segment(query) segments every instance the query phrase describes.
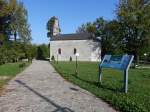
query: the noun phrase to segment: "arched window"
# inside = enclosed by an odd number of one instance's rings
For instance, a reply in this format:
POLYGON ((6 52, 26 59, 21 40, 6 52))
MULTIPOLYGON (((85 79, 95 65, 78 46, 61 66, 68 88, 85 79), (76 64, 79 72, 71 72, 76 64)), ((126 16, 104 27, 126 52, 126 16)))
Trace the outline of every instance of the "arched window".
POLYGON ((74 50, 74 56, 77 52, 77 49, 75 47, 74 50))
POLYGON ((58 49, 58 54, 61 55, 61 48, 58 49))

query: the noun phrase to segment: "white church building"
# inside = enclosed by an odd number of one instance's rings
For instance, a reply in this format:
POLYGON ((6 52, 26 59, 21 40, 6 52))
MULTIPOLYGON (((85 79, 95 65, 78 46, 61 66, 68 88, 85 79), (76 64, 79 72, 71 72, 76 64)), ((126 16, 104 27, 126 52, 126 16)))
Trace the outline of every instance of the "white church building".
POLYGON ((62 61, 68 61, 70 60, 75 61, 76 57, 76 54, 79 54, 78 59, 80 61, 101 61, 101 47, 100 43, 98 39, 95 38, 94 39, 92 35, 88 33, 70 34, 60 34, 59 29, 59 22, 57 18, 56 17, 54 24, 53 31, 53 35, 50 39, 50 59, 55 58, 55 60, 62 61))

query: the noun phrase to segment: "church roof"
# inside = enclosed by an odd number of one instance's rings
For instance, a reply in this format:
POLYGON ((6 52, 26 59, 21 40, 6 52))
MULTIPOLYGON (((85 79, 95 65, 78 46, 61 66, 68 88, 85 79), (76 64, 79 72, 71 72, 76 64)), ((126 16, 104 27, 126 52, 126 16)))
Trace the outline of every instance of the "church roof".
POLYGON ((52 41, 66 40, 85 40, 92 39, 92 35, 88 33, 77 33, 73 34, 60 34, 52 37, 51 40, 52 41))

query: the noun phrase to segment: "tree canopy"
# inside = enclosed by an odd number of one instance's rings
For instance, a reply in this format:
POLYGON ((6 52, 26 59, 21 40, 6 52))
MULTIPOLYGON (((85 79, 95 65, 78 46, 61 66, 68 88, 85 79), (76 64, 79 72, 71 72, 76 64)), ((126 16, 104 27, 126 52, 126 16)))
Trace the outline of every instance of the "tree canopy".
POLYGON ((150 4, 149 0, 120 0, 119 5, 118 5, 116 13, 117 13, 117 18, 118 22, 120 22, 122 29, 121 29, 123 33, 121 34, 122 38, 124 41, 124 46, 127 51, 128 52, 134 54, 137 61, 138 61, 139 56, 146 52, 148 52, 150 51, 148 47, 150 46, 150 4))
MULTIPOLYGON (((1 33, 1 35, 5 36, 5 40, 9 40, 13 38, 16 42, 17 38, 17 34, 18 36, 18 40, 22 41, 23 42, 28 42, 26 43, 30 42, 31 38, 31 31, 29 23, 28 25, 28 21, 27 17, 28 19, 27 11, 24 6, 22 2, 18 2, 17 0, 0 0, 1 11, 0 14, 0 24, 2 25, 0 29, 1 33)), ((2 36, 1 37, 2 39, 2 36)))
POLYGON ((37 50, 36 59, 43 60, 47 59, 48 57, 49 59, 49 49, 48 45, 44 44, 39 45, 37 46, 37 50))
POLYGON ((93 22, 87 23, 80 26, 77 30, 78 33, 85 32, 94 33, 96 37, 100 37, 100 39, 102 50, 102 56, 107 53, 116 54, 120 54, 124 53, 133 54, 135 57, 137 64, 139 60, 139 57, 143 55, 145 53, 149 53, 150 55, 150 1, 148 0, 119 0, 119 2, 116 8, 116 19, 112 20, 106 20, 101 17, 102 18, 98 18, 93 22))
POLYGON ((85 24, 83 24, 79 27, 78 28, 76 31, 78 33, 88 33, 86 32, 90 33, 94 33, 93 34, 96 32, 96 28, 95 25, 92 24, 94 23, 88 22, 85 24))
POLYGON ((15 62, 19 60, 19 59, 32 57, 33 56, 28 54, 32 54, 32 50, 29 48, 32 48, 32 46, 30 42, 31 40, 31 31, 30 26, 28 22, 28 18, 27 11, 22 2, 15 0, 0 0, 0 64, 10 62, 15 62))

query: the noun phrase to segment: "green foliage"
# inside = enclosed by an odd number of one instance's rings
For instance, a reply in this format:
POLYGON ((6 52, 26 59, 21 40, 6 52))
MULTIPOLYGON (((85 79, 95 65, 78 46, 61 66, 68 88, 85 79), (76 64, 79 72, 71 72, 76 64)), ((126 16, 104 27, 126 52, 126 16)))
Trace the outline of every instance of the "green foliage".
MULTIPOLYGON (((0 29, 1 39, 3 34, 3 38, 5 38, 5 40, 9 40, 13 38, 11 37, 14 36, 14 39, 16 42, 17 38, 17 34, 19 37, 19 41, 28 43, 29 41, 30 43, 31 37, 31 32, 30 27, 28 23, 27 16, 27 11, 24 6, 22 2, 18 2, 17 0, 7 0, 9 1, 4 0, 0 0, 0 5, 1 9, 0 16, 0 29)), ((4 39, 3 40, 4 42, 4 39)))
POLYGON ((40 45, 37 47, 37 54, 36 58, 39 60, 44 60, 48 58, 49 58, 49 49, 48 45, 44 44, 40 45))
POLYGON ((121 53, 121 54, 123 53, 122 46, 122 38, 119 37, 121 37, 121 33, 119 33, 121 30, 121 26, 119 22, 115 20, 109 21, 105 20, 102 18, 97 18, 95 22, 91 23, 87 23, 82 25, 82 26, 78 28, 77 33, 79 33, 86 32, 95 34, 96 37, 100 37, 101 46, 102 52, 102 57, 106 54, 117 54, 121 53))
POLYGON ((122 37, 124 41, 125 39, 124 44, 127 52, 134 54, 137 61, 139 56, 142 55, 149 50, 147 46, 150 46, 150 10, 150 2, 145 0, 120 0, 120 2, 117 8, 117 12, 118 20, 120 23, 122 27, 122 37))
POLYGON ((9 12, 10 10, 8 6, 8 3, 4 0, 0 0, 0 41, 2 41, 7 40, 9 35, 10 35, 11 31, 10 32, 10 27, 9 27, 11 19, 10 16, 9 12))
POLYGON ((37 46, 36 45, 28 44, 26 45, 24 45, 23 48, 25 54, 25 58, 29 59, 27 60, 31 62, 33 58, 36 58, 37 52, 37 46))
POLYGON ((2 64, 10 62, 16 62, 20 60, 25 59, 25 58, 30 60, 31 61, 35 56, 36 58, 36 47, 33 45, 29 44, 27 45, 22 43, 16 42, 7 42, 5 43, 3 44, 5 45, 0 46, 0 64, 2 64))
POLYGON ((72 62, 72 58, 71 55, 69 61, 72 62))
POLYGON ((16 41, 17 35, 17 33, 20 38, 18 39, 23 42, 29 42, 31 39, 31 34, 30 25, 28 24, 27 15, 27 11, 24 6, 22 2, 17 2, 17 0, 10 0, 9 3, 9 7, 12 9, 11 14, 12 12, 11 19, 12 17, 10 27, 11 27, 12 33, 14 36, 15 41, 16 41))
POLYGON ((87 24, 82 24, 80 28, 79 26, 76 32, 79 33, 93 33, 93 35, 96 31, 96 27, 93 23, 89 22, 85 23, 87 24))
POLYGON ((116 12, 117 18, 114 20, 109 21, 102 18, 100 18, 96 19, 96 21, 92 23, 90 22, 87 23, 82 25, 78 28, 77 32, 81 33, 82 32, 89 32, 95 33, 96 38, 97 37, 100 37, 101 46, 102 50, 102 58, 106 53, 109 54, 120 54, 124 53, 133 54, 135 57, 137 63, 138 63, 139 57, 146 53, 150 52, 150 4, 149 0, 119 0, 119 3, 117 7, 116 12))
POLYGON ((107 21, 102 18, 98 18, 94 23, 97 27, 96 36, 100 37, 101 38, 100 42, 101 42, 102 53, 102 57, 106 54, 116 54, 121 53, 122 55, 122 51, 123 52, 121 48, 122 48, 122 44, 121 41, 122 41, 120 37, 120 33, 119 33, 121 28, 120 24, 115 20, 109 21, 107 21))
POLYGON ((59 62, 58 64, 52 63, 52 64, 61 75, 66 79, 83 88, 89 91, 97 96, 101 98, 110 104, 115 108, 121 110, 119 111, 128 112, 149 112, 150 110, 150 85, 150 69, 130 69, 129 72, 129 90, 127 94, 126 94, 122 92, 123 84, 123 72, 119 71, 120 70, 104 69, 103 72, 102 81, 102 85, 97 84, 98 78, 98 63, 90 62, 79 62, 78 65, 78 74, 76 77, 75 72, 75 62, 59 62))
POLYGON ((51 60, 55 62, 55 59, 54 54, 51 58, 51 60))
POLYGON ((31 32, 30 27, 28 23, 27 11, 24 6, 23 3, 16 0, 0 0, 0 64, 2 64, 10 62, 16 62, 24 58, 27 58, 31 60, 34 56, 35 58, 35 52, 33 52, 37 50, 32 49, 35 48, 30 44, 31 38, 31 32))

